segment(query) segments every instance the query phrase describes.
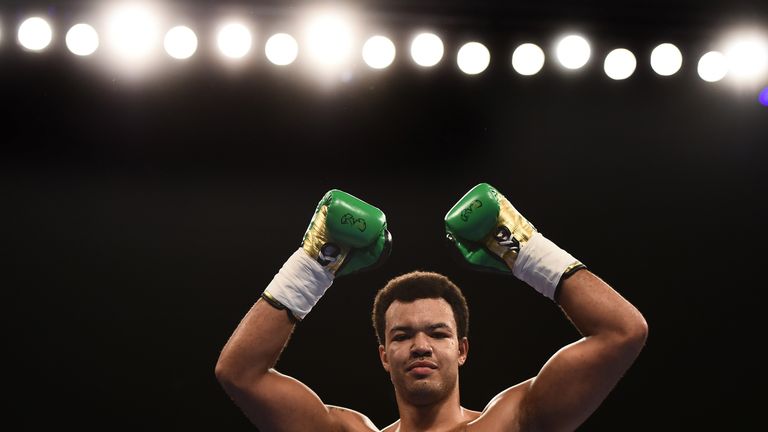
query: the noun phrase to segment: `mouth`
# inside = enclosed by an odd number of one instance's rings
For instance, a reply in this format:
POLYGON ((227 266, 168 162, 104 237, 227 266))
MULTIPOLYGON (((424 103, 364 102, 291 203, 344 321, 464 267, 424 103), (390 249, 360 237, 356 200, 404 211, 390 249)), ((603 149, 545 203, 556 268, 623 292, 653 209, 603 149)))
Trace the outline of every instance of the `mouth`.
POLYGON ((417 361, 408 365, 406 371, 413 374, 422 376, 432 374, 433 370, 437 369, 437 364, 427 361, 417 361))

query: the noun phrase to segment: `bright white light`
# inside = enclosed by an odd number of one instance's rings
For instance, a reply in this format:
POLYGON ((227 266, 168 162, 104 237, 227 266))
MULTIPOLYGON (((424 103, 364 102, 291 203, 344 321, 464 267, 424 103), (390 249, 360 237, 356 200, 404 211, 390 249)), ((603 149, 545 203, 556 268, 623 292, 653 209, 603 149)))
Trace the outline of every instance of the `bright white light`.
POLYGON ((727 75, 728 71, 728 63, 726 58, 721 52, 711 51, 702 56, 698 63, 698 75, 704 80, 708 82, 714 82, 719 81, 727 75))
POLYGON ((395 45, 391 40, 383 36, 372 36, 364 45, 362 55, 364 60, 371 68, 378 69, 382 69, 388 67, 394 60, 396 53, 395 45))
POLYGON ((488 49, 480 43, 476 42, 469 42, 462 46, 459 51, 457 57, 457 63, 460 69, 466 74, 473 75, 483 72, 488 66, 490 62, 490 54, 488 49))
POLYGON ((18 39, 21 45, 25 48, 32 51, 38 51, 42 50, 48 46, 52 39, 52 31, 50 26, 47 21, 39 17, 33 17, 24 21, 19 28, 18 35, 18 39))
POLYGON ((519 74, 528 76, 538 73, 544 65, 545 57, 543 50, 535 44, 530 43, 526 43, 517 47, 513 53, 512 60, 513 67, 519 74))
POLYGON ((221 29, 218 35, 218 46, 221 52, 227 57, 237 59, 244 57, 250 51, 252 42, 252 38, 248 29, 242 24, 233 23, 227 25, 221 29))
POLYGON ((165 37, 164 43, 164 47, 167 53, 172 57, 178 59, 186 59, 190 57, 196 52, 198 44, 198 40, 194 31, 187 27, 183 26, 177 26, 168 31, 165 37))
POLYGON ((295 61, 298 55, 298 44, 295 38, 288 34, 282 33, 278 33, 269 38, 265 46, 265 54, 269 61, 276 65, 285 66, 283 65, 288 65, 295 61))
POLYGON ((768 43, 757 37, 746 37, 730 43, 724 52, 729 66, 729 73, 735 78, 744 79, 755 78, 765 73, 768 68, 768 43))
POLYGON ((87 24, 81 23, 73 26, 66 34, 66 44, 69 50, 74 54, 80 56, 87 56, 92 54, 99 48, 99 37, 95 29, 87 24))
POLYGON ((636 59, 632 52, 623 48, 612 50, 606 57, 604 63, 604 68, 605 72, 611 79, 618 80, 622 80, 627 78, 632 75, 636 68, 636 59))
POLYGON ((352 32, 348 23, 339 16, 331 14, 327 14, 318 16, 310 22, 307 28, 307 37, 308 51, 311 57, 320 63, 326 65, 339 65, 349 59, 351 53, 352 43, 352 32))
POLYGON ((428 33, 422 33, 415 37, 411 45, 411 54, 414 61, 419 65, 425 67, 431 67, 437 64, 442 59, 444 52, 444 47, 440 38, 434 34, 428 33))
POLYGON ((679 49, 674 45, 670 43, 664 43, 659 45, 652 51, 650 60, 652 69, 658 74, 662 76, 669 76, 674 74, 680 70, 682 63, 682 55, 679 49))
POLYGON ((570 35, 563 38, 558 44, 556 50, 556 55, 561 64, 568 69, 578 69, 584 66, 588 61, 590 57, 590 45, 583 37, 576 35, 570 35))
POLYGON ((109 40, 112 48, 118 56, 133 60, 147 57, 159 46, 159 27, 157 17, 150 11, 141 6, 125 6, 114 11, 109 20, 109 40))

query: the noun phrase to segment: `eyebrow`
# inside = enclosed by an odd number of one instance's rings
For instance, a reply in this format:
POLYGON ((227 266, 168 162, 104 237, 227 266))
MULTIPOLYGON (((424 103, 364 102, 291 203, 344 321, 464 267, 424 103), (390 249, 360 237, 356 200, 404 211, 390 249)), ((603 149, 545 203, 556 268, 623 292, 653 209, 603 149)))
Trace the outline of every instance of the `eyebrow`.
MULTIPOLYGON (((425 330, 429 331, 433 331, 437 329, 446 329, 450 331, 452 330, 450 326, 447 323, 441 322, 439 323, 431 324, 425 327, 425 330)), ((411 331, 415 328, 409 326, 400 325, 402 326, 396 326, 390 329, 390 334, 399 331, 411 331)))

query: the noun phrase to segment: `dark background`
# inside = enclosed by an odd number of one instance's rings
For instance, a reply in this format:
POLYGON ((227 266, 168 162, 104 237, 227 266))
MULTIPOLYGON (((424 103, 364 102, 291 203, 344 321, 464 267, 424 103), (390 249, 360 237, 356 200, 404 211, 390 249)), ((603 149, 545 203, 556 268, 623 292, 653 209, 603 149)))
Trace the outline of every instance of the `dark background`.
MULTIPOLYGON (((580 431, 755 429, 759 424, 764 373, 762 309, 768 108, 757 103, 758 88, 738 89, 725 83, 706 83, 696 76, 696 61, 731 23, 768 23, 766 2, 578 2, 358 1, 373 22, 391 27, 400 55, 392 67, 377 74, 360 67, 345 79, 322 85, 297 70, 272 67, 263 58, 264 29, 244 67, 227 68, 217 61, 202 32, 200 54, 184 64, 165 61, 162 74, 137 81, 68 54, 59 32, 52 48, 41 54, 24 53, 14 41, 15 21, 36 7, 65 22, 88 2, 11 2, 0 7, 0 142, 0 232, 5 258, 0 282, 3 308, 5 421, 22 431, 67 426, 90 430, 254 430, 217 384, 213 372, 218 353, 241 318, 299 242, 318 200, 329 188, 343 189, 385 210, 394 239, 394 251, 387 265, 377 271, 339 279, 296 331, 277 368, 311 386, 325 402, 363 411, 381 428, 398 418, 391 386, 380 365, 369 315, 374 292, 393 276, 418 268, 443 272, 463 288, 471 308, 470 357, 461 374, 462 405, 480 411, 496 393, 535 374, 552 353, 580 336, 552 303, 515 279, 472 272, 456 265, 442 245, 442 216, 470 187, 485 180, 498 188, 546 235, 588 265, 642 311, 651 327, 648 343, 635 365, 580 431), (593 56, 586 69, 570 74, 555 66, 548 46, 567 24, 582 31, 593 43, 593 56), (446 59, 431 71, 411 65, 404 48, 415 27, 429 23, 445 37, 446 59), (461 42, 473 38, 485 42, 493 54, 490 69, 475 78, 459 73, 452 60, 461 42), (549 59, 539 76, 517 76, 507 60, 514 47, 529 40, 541 44, 549 59), (671 78, 656 77, 646 60, 655 44, 672 40, 683 50, 684 68, 671 78), (604 77, 601 58, 618 45, 635 51, 639 68, 629 80, 616 82, 604 77)), ((195 2, 187 2, 203 27, 209 14, 226 4, 238 4, 256 23, 268 16, 287 17, 305 2, 195 2)))

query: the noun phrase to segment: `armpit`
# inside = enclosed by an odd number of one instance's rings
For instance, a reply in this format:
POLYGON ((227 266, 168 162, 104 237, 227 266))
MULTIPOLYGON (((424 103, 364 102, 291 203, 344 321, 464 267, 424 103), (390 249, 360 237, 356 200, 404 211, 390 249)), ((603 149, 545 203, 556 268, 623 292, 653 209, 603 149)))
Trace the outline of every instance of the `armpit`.
POLYGON ((369 418, 360 412, 346 408, 330 405, 326 405, 329 410, 329 412, 338 422, 341 428, 340 431, 347 432, 369 432, 374 431, 378 432, 379 430, 369 418))

